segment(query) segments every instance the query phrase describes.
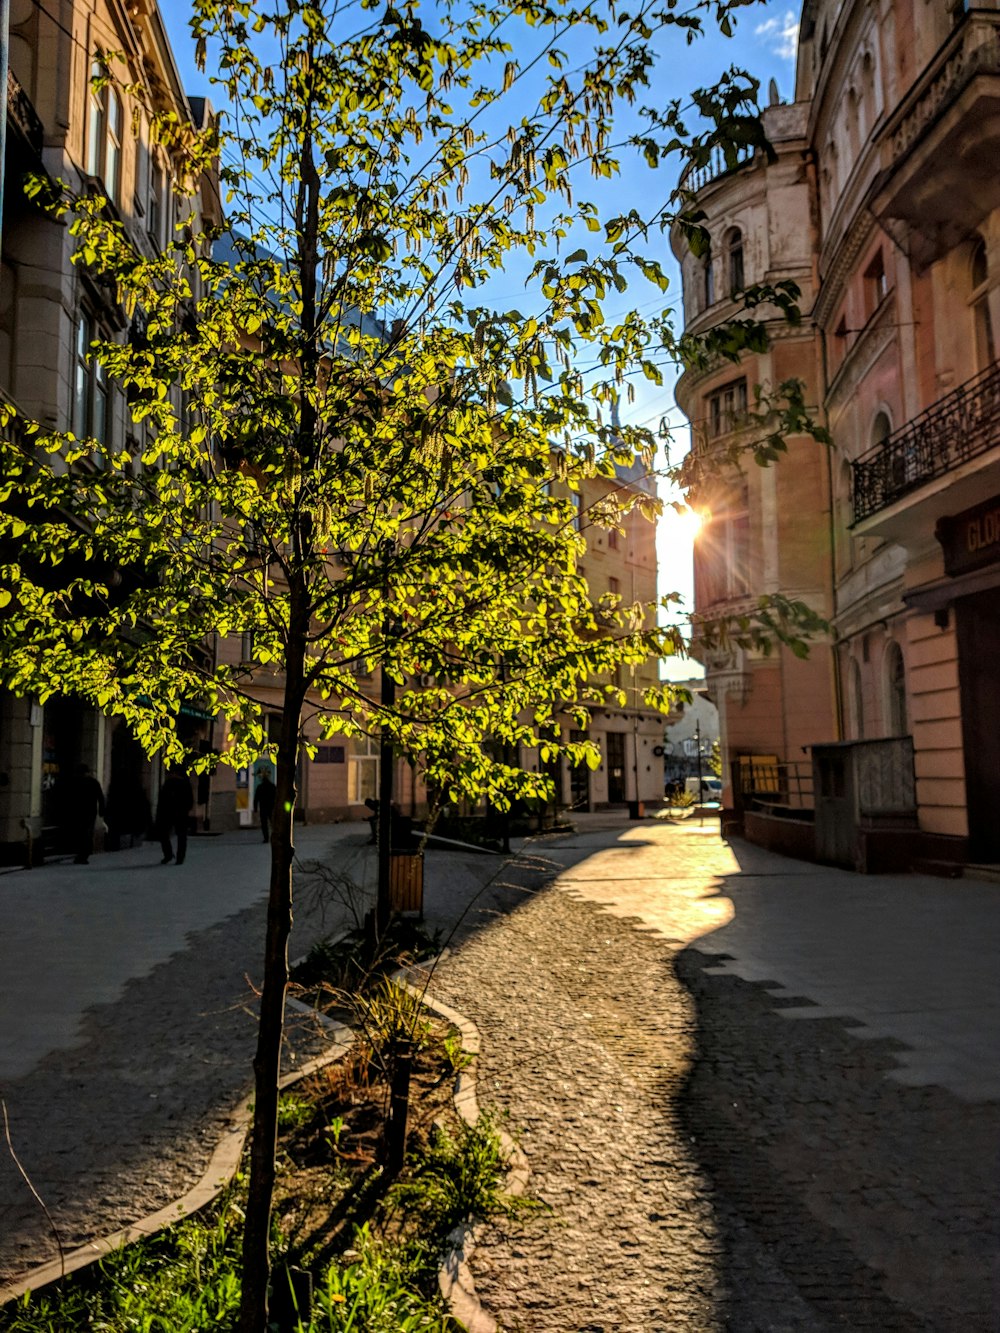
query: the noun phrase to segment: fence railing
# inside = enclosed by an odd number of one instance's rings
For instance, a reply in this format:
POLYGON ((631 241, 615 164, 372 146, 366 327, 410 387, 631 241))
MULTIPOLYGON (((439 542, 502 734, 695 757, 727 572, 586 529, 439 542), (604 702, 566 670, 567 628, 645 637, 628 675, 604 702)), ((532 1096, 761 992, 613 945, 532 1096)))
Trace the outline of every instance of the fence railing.
POLYGON ((711 148, 709 159, 701 165, 695 166, 694 162, 690 162, 681 174, 680 187, 695 194, 713 180, 737 169, 753 159, 755 152, 753 147, 744 145, 735 149, 728 155, 719 147, 711 148))
POLYGON ((812 760, 787 761, 764 755, 744 755, 734 758, 732 765, 732 783, 737 802, 741 807, 781 813, 793 812, 797 814, 814 811, 815 806, 812 760))
POLYGON ((1000 444, 1000 362, 996 362, 964 383, 852 463, 854 523, 858 523, 897 501, 910 492, 1000 444))

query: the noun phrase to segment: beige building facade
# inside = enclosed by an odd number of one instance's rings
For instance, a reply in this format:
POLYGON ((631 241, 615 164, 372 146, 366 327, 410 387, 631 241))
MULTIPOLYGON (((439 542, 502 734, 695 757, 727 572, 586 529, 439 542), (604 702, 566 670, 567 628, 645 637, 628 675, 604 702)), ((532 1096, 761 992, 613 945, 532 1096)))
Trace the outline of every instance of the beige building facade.
MULTIPOLYGON (((107 197, 138 248, 150 255, 169 242, 174 227, 194 208, 209 219, 221 220, 215 181, 207 180, 194 200, 173 188, 181 164, 150 140, 148 117, 136 101, 110 86, 94 92, 91 78, 107 70, 121 85, 143 85, 152 108, 171 111, 196 130, 210 113, 203 99, 186 98, 156 4, 146 0, 126 8, 97 0, 65 0, 48 8, 27 0, 12 0, 10 11, 10 75, 7 92, 7 144, 0 280, 0 393, 26 416, 54 429, 94 435, 110 452, 122 447, 135 429, 123 397, 87 354, 95 337, 128 339, 135 329, 111 294, 71 259, 74 242, 66 227, 37 208, 24 194, 24 176, 42 173, 107 197)), ((146 830, 161 775, 122 726, 75 699, 55 697, 44 703, 0 695, 0 853, 5 861, 22 859, 27 836, 39 837, 57 823, 58 784, 82 762, 92 767, 108 795, 108 823, 121 841, 146 830)), ((208 744, 209 720, 193 708, 179 722, 191 745, 208 744)))
MULTIPOLYGON (((127 339, 137 330, 110 293, 71 260, 74 241, 66 229, 29 201, 22 186, 25 174, 42 172, 107 197, 138 248, 151 256, 164 246, 192 207, 213 223, 223 222, 215 180, 207 179, 193 201, 174 186, 183 165, 151 141, 147 115, 124 89, 133 84, 144 87, 151 106, 175 112, 181 123, 201 128, 211 108, 184 93, 155 0, 141 0, 126 9, 101 0, 66 0, 47 8, 28 0, 12 0, 6 186, 0 279, 0 393, 24 415, 55 429, 95 435, 110 452, 122 448, 137 430, 123 396, 87 354, 94 338, 127 339), (118 85, 94 91, 92 79, 107 71, 118 85)), ((127 845, 150 831, 162 776, 160 761, 147 759, 125 725, 68 696, 39 701, 0 694, 0 861, 22 862, 29 837, 52 849, 60 844, 60 785, 83 763, 93 769, 107 796, 110 847, 127 845)), ((618 682, 626 692, 625 707, 595 711, 591 732, 602 753, 599 770, 560 768, 555 777, 558 804, 590 808, 662 796, 662 780, 651 752, 661 732, 653 710, 642 706, 642 691, 657 684, 655 663, 618 682)), ((378 797, 378 740, 364 738, 323 740, 309 720, 303 734, 317 747, 314 759, 304 757, 298 783, 302 817, 311 820, 369 817, 366 800, 378 797)), ((586 567, 596 596, 609 591, 627 604, 656 599, 655 526, 636 514, 626 518, 621 535, 590 524, 588 513, 607 483, 587 483, 578 521, 588 540, 586 567)), ((272 763, 266 756, 237 772, 223 764, 195 782, 198 826, 219 830, 253 824, 253 790, 272 763)), ((273 727, 280 713, 281 681, 253 661, 253 646, 234 638, 206 647, 220 660, 246 664, 273 727)), ((192 751, 225 751, 225 725, 192 702, 180 708, 179 732, 192 751)), ((428 798, 412 767, 400 759, 395 774, 395 799, 405 813, 422 814, 428 798)), ((619 478, 619 485, 648 491, 650 484, 639 472, 619 478)), ((374 692, 380 687, 376 674, 361 683, 374 692)), ((520 762, 537 765, 537 755, 523 754, 520 762)))
MULTIPOLYGON (((814 287, 804 306, 817 341, 818 401, 832 436, 828 501, 817 497, 808 514, 817 531, 829 531, 828 608, 835 635, 834 681, 837 715, 829 724, 824 708, 814 719, 810 741, 901 741, 898 756, 912 755, 913 857, 954 861, 1000 861, 1000 734, 995 666, 1000 640, 1000 372, 996 336, 1000 318, 1000 18, 996 4, 965 5, 936 0, 809 0, 802 8, 794 106, 780 110, 800 117, 804 150, 812 167, 807 211, 814 287)), ((794 456, 778 464, 776 473, 795 466, 794 456)))

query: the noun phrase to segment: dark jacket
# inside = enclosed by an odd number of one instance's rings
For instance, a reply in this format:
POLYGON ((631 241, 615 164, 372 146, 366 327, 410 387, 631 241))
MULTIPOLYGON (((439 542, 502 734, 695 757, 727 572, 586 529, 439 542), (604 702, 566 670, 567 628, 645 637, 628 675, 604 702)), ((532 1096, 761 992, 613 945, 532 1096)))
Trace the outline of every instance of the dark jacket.
POLYGON ((64 795, 66 817, 68 824, 93 825, 99 813, 102 817, 105 812, 105 800, 102 788, 96 777, 88 773, 78 773, 69 778, 64 795))
POLYGON ((274 807, 276 796, 276 785, 266 776, 261 779, 255 790, 253 805, 254 810, 258 810, 266 816, 270 815, 274 807))
POLYGON ((172 826, 184 819, 193 807, 193 794, 190 782, 187 776, 182 774, 171 774, 164 782, 160 790, 157 807, 157 824, 161 826, 172 826))

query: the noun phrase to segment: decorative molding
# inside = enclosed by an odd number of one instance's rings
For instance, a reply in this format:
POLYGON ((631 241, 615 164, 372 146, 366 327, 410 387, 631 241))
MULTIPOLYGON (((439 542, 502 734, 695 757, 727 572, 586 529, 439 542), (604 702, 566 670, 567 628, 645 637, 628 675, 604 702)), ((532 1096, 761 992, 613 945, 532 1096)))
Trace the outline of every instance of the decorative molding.
POLYGON ((877 226, 874 216, 867 208, 861 207, 833 253, 829 269, 825 277, 821 276, 821 285, 813 310, 813 321, 822 328, 831 316, 843 292, 846 280, 875 231, 877 226))

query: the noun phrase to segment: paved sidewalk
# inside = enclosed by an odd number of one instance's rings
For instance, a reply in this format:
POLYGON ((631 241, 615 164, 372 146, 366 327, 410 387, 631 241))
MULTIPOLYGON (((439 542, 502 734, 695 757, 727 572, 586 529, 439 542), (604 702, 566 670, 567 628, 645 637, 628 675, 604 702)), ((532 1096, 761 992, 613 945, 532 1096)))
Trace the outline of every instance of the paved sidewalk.
POLYGON ((509 1109, 533 1171, 530 1187, 552 1212, 491 1228, 471 1265, 485 1304, 508 1333, 670 1333, 676 1330, 908 1330, 935 1333, 997 1329, 998 1204, 995 1186, 1000 1110, 996 1097, 998 979, 990 957, 1000 922, 1000 893, 995 888, 912 876, 860 878, 723 843, 711 825, 602 820, 580 820, 577 835, 532 844, 548 867, 548 889, 534 892, 530 876, 509 889, 505 915, 487 914, 434 979, 442 996, 479 1022, 483 1038, 481 1101, 509 1109))
MULTIPOLYGON (((66 1250, 134 1222, 179 1197, 200 1178, 236 1104, 249 1093, 256 1024, 254 993, 262 969, 269 854, 256 829, 191 840, 185 865, 161 866, 158 845, 93 857, 88 867, 60 863, 0 877, 0 1092, 6 1103, 13 1146, 55 1220, 66 1250)), ((6 1152, 0 1147, 0 1285, 57 1254, 48 1224, 6 1152)), ((296 828, 296 852, 301 861, 317 860, 349 875, 371 895, 376 865, 365 823, 296 828)), ((501 858, 433 852, 426 856, 427 906, 451 913, 497 871, 501 858)), ((299 876, 290 958, 304 954, 314 940, 350 923, 350 913, 339 902, 320 902, 305 876, 299 876)), ((312 1026, 291 1021, 285 1067, 312 1053, 319 1039, 312 1026)))

